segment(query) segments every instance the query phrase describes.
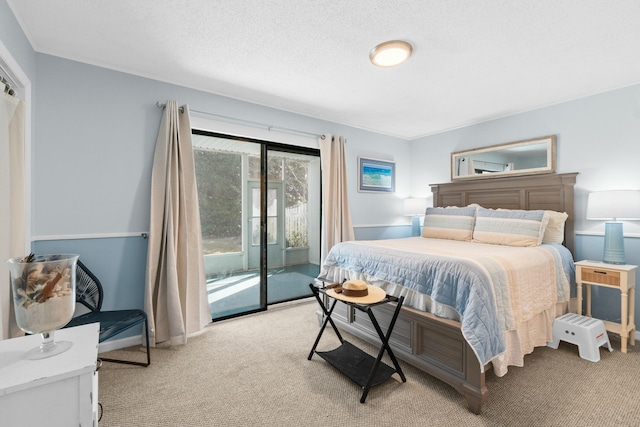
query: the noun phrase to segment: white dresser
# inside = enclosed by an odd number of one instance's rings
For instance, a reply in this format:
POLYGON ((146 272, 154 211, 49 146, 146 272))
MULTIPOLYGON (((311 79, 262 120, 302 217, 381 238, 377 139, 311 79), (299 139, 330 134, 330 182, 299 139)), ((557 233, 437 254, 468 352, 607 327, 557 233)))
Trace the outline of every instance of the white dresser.
POLYGON ((25 360, 20 357, 26 351, 41 344, 41 335, 28 336, 0 341, 0 425, 4 427, 45 426, 79 426, 83 427, 98 426, 98 375, 96 368, 99 328, 99 324, 95 323, 56 331, 54 337, 56 341, 72 341, 72 347, 64 353, 41 360, 25 360))

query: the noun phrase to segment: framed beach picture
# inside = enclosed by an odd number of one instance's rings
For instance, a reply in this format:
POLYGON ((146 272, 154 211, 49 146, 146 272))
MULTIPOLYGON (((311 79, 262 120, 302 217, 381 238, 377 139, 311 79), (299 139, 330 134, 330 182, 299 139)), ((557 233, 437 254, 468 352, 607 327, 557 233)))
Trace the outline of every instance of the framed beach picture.
POLYGON ((358 192, 389 192, 393 193, 395 190, 395 162, 382 160, 359 157, 358 162, 359 171, 358 174, 358 192))

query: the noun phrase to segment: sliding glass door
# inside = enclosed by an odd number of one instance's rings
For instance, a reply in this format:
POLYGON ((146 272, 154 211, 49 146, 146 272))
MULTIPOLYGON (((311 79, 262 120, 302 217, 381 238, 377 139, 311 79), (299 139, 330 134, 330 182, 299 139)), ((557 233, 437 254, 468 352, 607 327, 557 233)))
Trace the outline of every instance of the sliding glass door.
POLYGON ((282 196, 280 203, 279 221, 267 222, 268 236, 278 234, 278 245, 267 245, 267 297, 269 304, 280 302, 311 295, 308 284, 319 274, 320 250, 320 157, 312 155, 269 149, 267 154, 271 167, 268 176, 269 190, 276 187, 282 196))
POLYGON ((192 131, 202 231, 203 247, 209 304, 213 320, 221 319, 266 309, 269 304, 310 296, 308 285, 319 272, 320 226, 320 164, 317 150, 303 149, 259 141, 197 131, 192 131))

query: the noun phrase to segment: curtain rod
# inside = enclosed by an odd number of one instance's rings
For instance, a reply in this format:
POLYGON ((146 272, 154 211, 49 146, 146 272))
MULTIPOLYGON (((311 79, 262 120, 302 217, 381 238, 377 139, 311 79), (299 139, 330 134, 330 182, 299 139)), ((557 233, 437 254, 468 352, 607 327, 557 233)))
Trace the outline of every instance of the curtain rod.
MULTIPOLYGON (((227 122, 243 124, 258 128, 263 128, 269 131, 273 131, 292 134, 295 134, 313 137, 318 137, 324 140, 326 135, 319 135, 309 132, 289 128, 271 125, 263 123, 221 115, 214 113, 196 110, 189 110, 196 114, 215 117, 227 122)), ((165 108, 166 104, 159 101, 155 102, 158 108, 165 108)), ((179 107, 180 112, 184 113, 184 107, 179 107)))
POLYGON ((4 93, 9 94, 7 95, 15 96, 15 92, 13 88, 12 90, 11 84, 11 80, 8 76, 5 71, 1 66, 0 69, 0 84, 4 84, 4 90, 3 88, 4 93))

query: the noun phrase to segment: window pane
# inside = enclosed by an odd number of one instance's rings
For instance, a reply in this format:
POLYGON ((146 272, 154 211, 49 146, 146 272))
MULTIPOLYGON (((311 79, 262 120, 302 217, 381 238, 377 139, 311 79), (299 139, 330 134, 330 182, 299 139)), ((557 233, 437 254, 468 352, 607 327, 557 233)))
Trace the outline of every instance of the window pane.
POLYGON ((278 157, 269 157, 267 162, 268 166, 268 182, 279 181, 283 181, 283 168, 282 163, 283 159, 278 157))
MULTIPOLYGON (((268 181, 283 181, 283 159, 279 157, 270 157, 267 162, 268 172, 268 181)), ((249 156, 249 179, 254 180, 260 180, 260 156, 249 156)))
MULTIPOLYGON (((282 171, 282 180, 278 182, 269 180, 269 192, 273 186, 279 195, 277 206, 268 205, 268 234, 267 267, 268 271, 267 284, 267 300, 268 304, 290 300, 310 295, 309 285, 320 272, 320 257, 320 157, 297 153, 268 150, 268 158, 278 158, 282 171), (278 242, 273 238, 275 233, 278 237, 278 242)), ((269 202, 272 196, 267 192, 269 202)))
POLYGON ((278 243, 278 233, 277 222, 278 218, 276 217, 268 217, 267 220, 267 242, 272 245, 278 243))
POLYGON ((260 188, 253 188, 252 191, 252 204, 251 217, 257 217, 259 221, 260 215, 260 188))
POLYGON ((284 166, 284 172, 286 195, 285 225, 286 239, 286 247, 304 247, 308 246, 308 194, 309 190, 308 177, 308 171, 309 161, 298 159, 285 159, 284 166))
POLYGON ((239 252, 242 250, 242 181, 242 154, 198 149, 194 149, 194 156, 202 233, 204 254, 239 252))
POLYGON ((243 312, 265 308, 265 304, 286 301, 311 295, 308 286, 319 273, 320 243, 320 160, 317 153, 307 154, 306 150, 277 151, 268 147, 265 176, 261 175, 262 153, 266 152, 264 143, 210 135, 193 131, 193 142, 203 238, 208 300, 213 319, 223 318, 243 312), (266 224, 261 224, 261 214, 266 216, 266 224))
POLYGON ((267 216, 271 217, 272 216, 277 216, 278 212, 277 190, 270 188, 267 193, 267 216))
POLYGON ((255 246, 259 246, 260 244, 260 217, 253 217, 255 218, 251 218, 251 235, 252 245, 255 246))
POLYGON ((248 156, 248 178, 251 180, 259 180, 260 178, 260 172, 261 168, 260 165, 260 157, 252 156, 248 156))

